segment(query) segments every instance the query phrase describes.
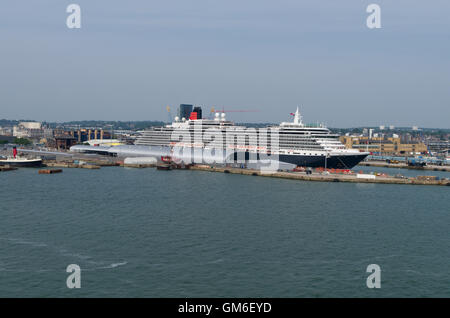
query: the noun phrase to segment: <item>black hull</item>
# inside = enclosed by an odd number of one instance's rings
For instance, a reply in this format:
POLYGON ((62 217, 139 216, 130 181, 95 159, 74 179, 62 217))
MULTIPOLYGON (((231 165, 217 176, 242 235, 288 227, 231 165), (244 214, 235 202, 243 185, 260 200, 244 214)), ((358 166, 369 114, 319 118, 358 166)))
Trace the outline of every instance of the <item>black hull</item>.
MULTIPOLYGON (((298 166, 317 168, 321 167, 325 167, 325 156, 316 156, 294 155, 279 155, 279 161, 294 164, 298 166)), ((367 154, 359 154, 355 155, 348 155, 332 156, 326 159, 326 167, 332 169, 351 169, 355 166, 360 162, 366 158, 367 154)))
MULTIPOLYGON (((264 159, 269 159, 276 160, 283 163, 293 164, 297 166, 306 167, 310 167, 314 168, 325 167, 325 156, 313 156, 293 154, 291 155, 281 154, 279 155, 267 156, 267 155, 262 158, 258 155, 256 157, 257 160, 264 159)), ((344 155, 332 156, 328 158, 326 164, 327 168, 332 169, 351 169, 364 159, 369 154, 357 154, 353 155, 344 155)), ((245 152, 245 154, 241 153, 240 154, 236 153, 232 156, 232 160, 237 162, 238 158, 245 158, 245 161, 252 160, 255 154, 249 154, 249 152, 245 152)))
POLYGON ((19 167, 41 167, 42 165, 42 161, 23 162, 3 161, 5 162, 0 162, 0 166, 4 166, 19 167))
MULTIPOLYGON (((316 168, 321 167, 325 167, 325 156, 312 156, 296 154, 264 155, 253 153, 245 152, 235 152, 228 154, 225 161, 228 163, 233 163, 237 164, 242 163, 248 163, 257 160, 275 160, 283 163, 292 164, 296 166, 309 167, 316 168)), ((367 157, 368 153, 360 153, 362 154, 340 155, 331 155, 327 160, 326 167, 332 169, 351 169, 367 157)), ((205 159, 204 153, 205 149, 196 149, 200 152, 196 154, 193 148, 182 149, 183 156, 178 158, 184 161, 185 164, 195 163, 203 163, 205 159), (193 159, 199 160, 197 162, 193 159)), ((217 160, 214 156, 214 150, 209 151, 208 158, 211 159, 208 165, 211 161, 217 160)), ((222 152, 217 157, 224 160, 222 152)), ((177 158, 179 155, 175 155, 177 158)))

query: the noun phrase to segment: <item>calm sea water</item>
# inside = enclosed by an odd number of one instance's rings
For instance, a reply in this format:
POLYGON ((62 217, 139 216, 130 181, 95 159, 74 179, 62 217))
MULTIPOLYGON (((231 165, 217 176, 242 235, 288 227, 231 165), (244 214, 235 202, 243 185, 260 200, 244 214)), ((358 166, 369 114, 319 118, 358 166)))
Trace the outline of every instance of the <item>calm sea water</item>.
MULTIPOLYGON (((393 297, 450 296, 450 187, 309 182, 194 171, 160 171, 148 169, 103 168, 99 170, 69 169, 58 175, 38 175, 37 170, 29 169, 0 173, 0 297, 20 297, 221 297, 393 297), (81 268, 81 289, 71 290, 66 287, 66 266, 77 263, 81 268), (374 263, 381 267, 381 289, 366 288, 367 266, 374 263)), ((447 173, 400 170, 402 174, 435 174, 449 177, 447 173)), ((374 170, 398 173, 392 170, 361 168, 366 171, 374 170)))

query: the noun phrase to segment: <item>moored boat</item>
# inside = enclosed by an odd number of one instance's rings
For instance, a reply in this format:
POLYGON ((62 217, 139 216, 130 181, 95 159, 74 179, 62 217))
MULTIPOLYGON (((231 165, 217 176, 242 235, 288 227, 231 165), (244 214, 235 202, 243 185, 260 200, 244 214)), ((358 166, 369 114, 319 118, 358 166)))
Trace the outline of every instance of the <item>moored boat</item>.
POLYGON ((22 167, 38 167, 42 166, 42 159, 35 159, 23 158, 19 157, 13 158, 10 157, 5 159, 0 159, 0 164, 1 166, 22 167))

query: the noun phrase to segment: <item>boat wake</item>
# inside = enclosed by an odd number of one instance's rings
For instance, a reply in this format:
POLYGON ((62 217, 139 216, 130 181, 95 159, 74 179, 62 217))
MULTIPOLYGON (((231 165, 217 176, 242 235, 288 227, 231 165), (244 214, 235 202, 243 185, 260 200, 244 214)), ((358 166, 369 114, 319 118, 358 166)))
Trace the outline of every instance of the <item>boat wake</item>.
POLYGON ((101 267, 99 268, 102 269, 110 269, 115 268, 121 266, 123 266, 129 263, 127 262, 120 262, 118 263, 113 263, 107 266, 101 267))

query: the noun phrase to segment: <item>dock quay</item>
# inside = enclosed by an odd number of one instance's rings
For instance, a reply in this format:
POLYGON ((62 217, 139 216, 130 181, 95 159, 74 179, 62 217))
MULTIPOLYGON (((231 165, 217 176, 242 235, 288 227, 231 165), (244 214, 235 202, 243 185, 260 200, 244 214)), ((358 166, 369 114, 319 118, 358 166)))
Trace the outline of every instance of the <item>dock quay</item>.
POLYGON ((380 167, 385 168, 396 168, 405 169, 418 170, 439 171, 450 172, 450 166, 427 165, 425 166, 410 166, 405 163, 388 163, 384 161, 363 161, 358 164, 358 165, 363 166, 380 167))
POLYGON ((127 164, 121 163, 120 165, 121 167, 130 168, 152 168, 156 167, 156 164, 127 164))
POLYGON ((49 160, 43 160, 43 164, 48 167, 63 168, 72 168, 93 169, 100 169, 100 167, 107 167, 120 166, 120 162, 116 160, 112 159, 106 159, 99 157, 77 157, 79 158, 74 158, 62 160, 53 159, 49 160))
POLYGON ((90 164, 82 164, 70 162, 56 162, 52 161, 54 162, 44 162, 44 164, 46 167, 65 168, 73 168, 92 169, 100 169, 100 165, 90 164))
MULTIPOLYGON (((173 170, 186 169, 202 171, 227 173, 254 176, 271 177, 306 181, 327 182, 373 183, 386 184, 430 185, 441 186, 450 186, 450 179, 434 176, 429 176, 425 175, 412 177, 408 177, 399 175, 394 176, 383 173, 378 173, 366 174, 361 172, 357 174, 355 171, 338 169, 328 169, 324 173, 323 169, 299 169, 278 171, 271 173, 263 172, 258 169, 252 169, 228 165, 204 165, 200 164, 190 165, 178 165, 172 162, 143 164, 139 163, 133 164, 126 164, 118 158, 110 158, 106 159, 94 157, 80 157, 79 158, 60 160, 44 160, 44 167, 53 168, 67 168, 98 169, 111 166, 119 167, 140 168, 155 168, 159 170, 173 170)), ((447 166, 439 166, 409 167, 405 164, 369 161, 359 163, 363 166, 405 168, 433 171, 449 171, 447 166)), ((12 168, 0 167, 1 171, 16 170, 12 168)))
POLYGON ((11 171, 16 170, 19 168, 7 166, 0 166, 0 172, 3 171, 11 171))
POLYGON ((390 176, 380 176, 357 174, 329 174, 315 173, 308 174, 305 172, 285 172, 263 173, 259 170, 224 167, 218 167, 202 165, 192 165, 189 170, 196 170, 213 172, 217 172, 237 174, 253 176, 258 176, 291 179, 307 181, 330 182, 340 182, 363 183, 397 184, 418 185, 450 186, 450 179, 439 179, 432 177, 423 176, 415 178, 398 178, 390 176))

